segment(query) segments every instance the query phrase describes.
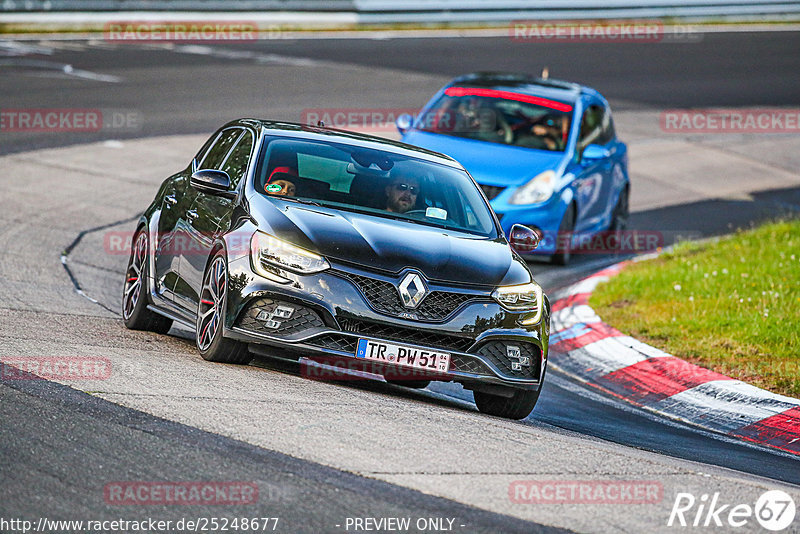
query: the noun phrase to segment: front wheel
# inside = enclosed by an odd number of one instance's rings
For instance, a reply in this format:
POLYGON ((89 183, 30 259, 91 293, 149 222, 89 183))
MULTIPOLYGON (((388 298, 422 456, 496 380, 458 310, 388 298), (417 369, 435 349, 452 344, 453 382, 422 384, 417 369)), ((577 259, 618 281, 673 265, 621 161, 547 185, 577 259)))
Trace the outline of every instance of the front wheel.
POLYGON ((613 212, 609 230, 613 232, 621 232, 627 228, 629 217, 629 193, 627 187, 620 192, 619 198, 613 212))
POLYGON ((252 358, 245 343, 223 338, 223 325, 227 301, 227 265, 224 252, 220 250, 215 255, 206 270, 198 306, 196 329, 196 343, 201 355, 205 360, 214 362, 236 364, 247 364, 252 358))
POLYGON ((147 308, 148 276, 149 263, 148 250, 148 235, 145 228, 141 228, 135 235, 132 242, 133 244, 125 279, 122 302, 122 312, 124 324, 128 329, 149 331, 164 334, 168 332, 172 325, 172 320, 157 314, 147 308))
POLYGON ((575 226, 575 220, 576 216, 574 206, 570 205, 564 215, 560 224, 556 239, 556 252, 552 257, 552 263, 559 265, 567 265, 571 257, 572 239, 575 226))
POLYGON ((532 412, 539 398, 540 390, 514 390, 511 396, 507 397, 476 391, 473 392, 475 402, 479 411, 486 414, 511 419, 524 419, 532 412))

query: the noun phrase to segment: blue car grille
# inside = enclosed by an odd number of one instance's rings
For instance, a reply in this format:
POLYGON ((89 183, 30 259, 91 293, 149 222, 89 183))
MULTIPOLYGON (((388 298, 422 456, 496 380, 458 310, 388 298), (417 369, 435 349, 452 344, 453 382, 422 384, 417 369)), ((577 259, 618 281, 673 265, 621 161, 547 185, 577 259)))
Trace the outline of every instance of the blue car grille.
POLYGON ((486 196, 488 200, 492 200, 500 194, 505 188, 505 187, 485 185, 486 184, 480 184, 480 186, 486 196))

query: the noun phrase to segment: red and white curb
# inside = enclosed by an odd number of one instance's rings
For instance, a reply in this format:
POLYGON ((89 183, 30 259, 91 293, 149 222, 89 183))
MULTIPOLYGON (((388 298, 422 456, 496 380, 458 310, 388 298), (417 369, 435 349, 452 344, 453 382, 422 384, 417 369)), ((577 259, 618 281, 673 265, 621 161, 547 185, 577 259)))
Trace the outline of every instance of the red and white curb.
POLYGON ((653 412, 723 434, 800 455, 800 400, 772 393, 682 360, 624 334, 604 323, 588 305, 589 297, 599 283, 607 280, 623 268, 624 263, 603 270, 557 293, 553 298, 551 322, 552 332, 550 339, 550 365, 592 386, 653 412))

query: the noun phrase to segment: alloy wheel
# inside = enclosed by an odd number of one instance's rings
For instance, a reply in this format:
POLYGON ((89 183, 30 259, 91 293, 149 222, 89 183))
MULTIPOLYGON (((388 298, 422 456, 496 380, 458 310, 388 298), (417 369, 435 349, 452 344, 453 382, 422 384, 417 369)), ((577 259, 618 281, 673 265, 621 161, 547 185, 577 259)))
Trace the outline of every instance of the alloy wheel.
POLYGON ((201 351, 206 351, 214 340, 220 327, 223 315, 224 299, 226 288, 226 268, 224 258, 218 255, 212 262, 206 273, 200 297, 200 302, 198 310, 197 335, 197 345, 201 351))
POLYGON ((123 313, 126 320, 130 318, 134 311, 141 295, 142 281, 143 274, 145 270, 145 263, 147 259, 147 237, 145 232, 140 232, 137 237, 134 245, 132 257, 126 275, 126 279, 124 291, 124 300, 123 313))

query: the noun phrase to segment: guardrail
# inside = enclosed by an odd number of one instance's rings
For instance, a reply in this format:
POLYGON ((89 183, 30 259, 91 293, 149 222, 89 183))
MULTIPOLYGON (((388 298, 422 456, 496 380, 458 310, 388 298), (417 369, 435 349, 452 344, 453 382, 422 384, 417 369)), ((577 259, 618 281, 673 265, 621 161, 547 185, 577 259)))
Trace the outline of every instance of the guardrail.
POLYGON ((431 14, 437 12, 456 17, 472 14, 478 14, 504 20, 524 18, 561 19, 632 17, 671 17, 800 13, 800 3, 783 0, 607 0, 600 2, 593 0, 406 0, 401 3, 393 0, 354 0, 356 11, 361 14, 392 14, 403 17, 431 14))
POLYGON ((579 19, 762 16, 800 15, 800 2, 781 0, 606 0, 602 2, 595 0, 239 0, 235 1, 225 0, 1 0, 0 13, 157 11, 170 12, 190 11, 201 12, 343 12, 355 14, 361 22, 446 22, 469 21, 504 21, 524 19, 579 19))
POLYGON ((86 11, 91 12, 106 11, 240 11, 356 11, 353 0, 0 0, 0 12, 75 12, 86 11))

